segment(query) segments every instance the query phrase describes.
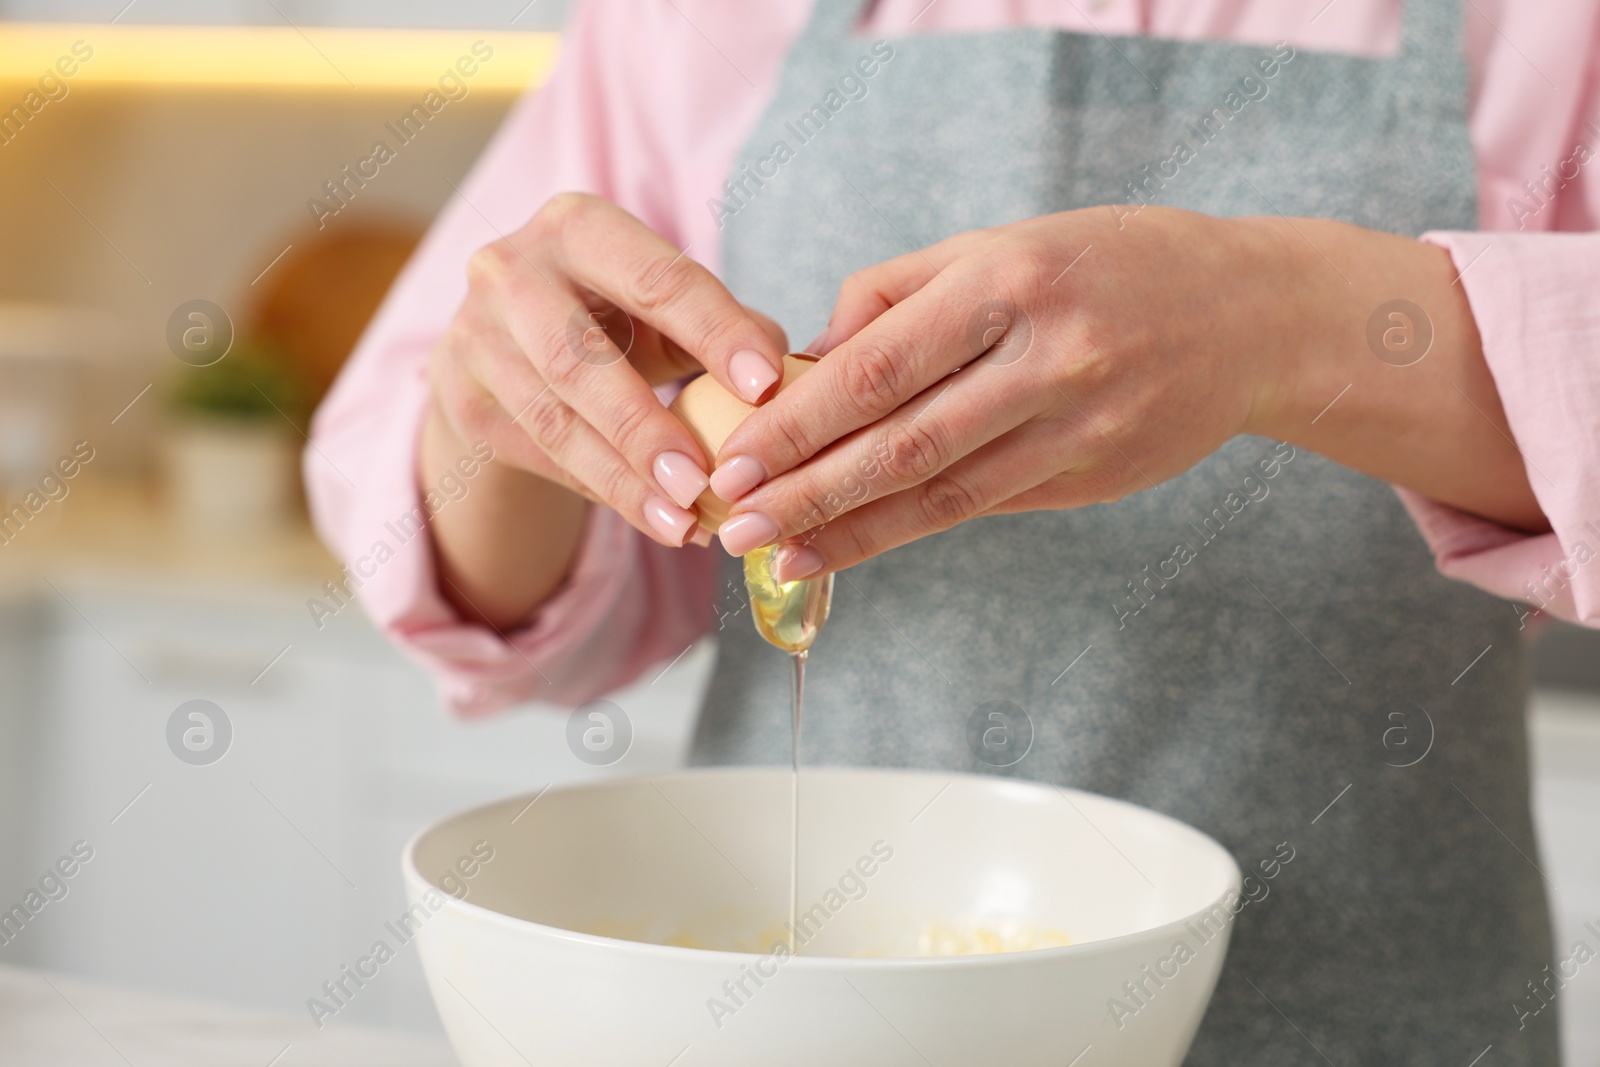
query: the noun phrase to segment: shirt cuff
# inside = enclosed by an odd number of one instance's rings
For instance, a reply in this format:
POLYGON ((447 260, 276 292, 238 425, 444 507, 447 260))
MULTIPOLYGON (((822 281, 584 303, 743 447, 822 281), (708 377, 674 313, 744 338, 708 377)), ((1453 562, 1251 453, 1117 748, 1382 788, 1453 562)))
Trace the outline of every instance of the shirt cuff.
MULTIPOLYGON (((667 548, 646 538, 610 509, 592 505, 570 575, 526 624, 504 634, 462 618, 441 592, 433 541, 414 473, 421 426, 429 407, 426 382, 402 396, 371 447, 372 454, 390 458, 369 465, 337 543, 343 546, 351 583, 375 624, 434 676, 442 699, 454 713, 478 717, 527 700, 573 706, 632 682, 653 665, 682 654, 711 628, 717 562, 711 550, 697 547, 667 548)), ((308 449, 307 466, 319 461, 308 449)), ((472 478, 462 472, 468 493, 472 478)))
POLYGON ((1600 234, 1529 234, 1436 232, 1421 239, 1449 251, 1472 307, 1488 365, 1535 497, 1553 530, 1534 536, 1444 505, 1409 490, 1397 490, 1445 575, 1475 584, 1497 595, 1530 603, 1562 619, 1600 627, 1600 385, 1600 364, 1591 355, 1600 344, 1600 305, 1592 296, 1600 287, 1600 234))
MULTIPOLYGON (((434 673, 442 696, 454 712, 469 717, 489 714, 510 704, 531 700, 572 707, 629 684, 660 663, 675 662, 712 628, 717 561, 710 548, 667 548, 647 539, 612 510, 598 505, 590 507, 585 533, 568 579, 541 607, 529 623, 505 635, 459 619, 435 592, 430 596, 449 617, 395 632, 434 673)), ((420 576, 430 590, 434 588, 431 553, 426 573, 420 576)))

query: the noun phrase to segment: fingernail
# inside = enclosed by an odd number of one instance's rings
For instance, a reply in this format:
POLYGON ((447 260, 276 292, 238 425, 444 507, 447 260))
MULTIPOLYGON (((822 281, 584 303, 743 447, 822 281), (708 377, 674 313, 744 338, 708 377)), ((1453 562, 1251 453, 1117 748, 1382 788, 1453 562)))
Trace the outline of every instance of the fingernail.
POLYGON ((761 463, 753 457, 739 454, 719 464, 710 477, 709 484, 715 494, 723 500, 731 503, 760 485, 766 478, 766 473, 761 463))
POLYGON ((659 454, 653 462, 653 471, 660 487, 682 508, 688 508, 709 484, 709 479, 691 457, 678 451, 668 450, 659 454))
POLYGON ((679 546, 683 544, 689 529, 695 522, 694 513, 681 509, 664 497, 651 497, 644 505, 644 515, 650 526, 668 543, 679 546))
POLYGON ((821 355, 827 352, 830 329, 825 328, 821 333, 804 347, 801 351, 816 355, 821 355))
POLYGON ((754 350, 741 350, 732 356, 729 363, 729 375, 739 394, 748 403, 757 405, 770 387, 778 380, 778 372, 767 360, 754 350))
POLYGON ((697 525, 694 532, 689 539, 689 543, 693 544, 700 547, 709 547, 713 536, 711 531, 697 525))
POLYGON ((758 512, 751 512, 731 518, 722 524, 717 535, 724 549, 732 556, 741 556, 755 549, 771 543, 780 535, 779 527, 772 519, 758 512))
POLYGON ((780 582, 790 582, 805 578, 819 571, 824 566, 824 558, 815 548, 805 545, 789 545, 780 549, 776 554, 773 570, 774 577, 780 582))

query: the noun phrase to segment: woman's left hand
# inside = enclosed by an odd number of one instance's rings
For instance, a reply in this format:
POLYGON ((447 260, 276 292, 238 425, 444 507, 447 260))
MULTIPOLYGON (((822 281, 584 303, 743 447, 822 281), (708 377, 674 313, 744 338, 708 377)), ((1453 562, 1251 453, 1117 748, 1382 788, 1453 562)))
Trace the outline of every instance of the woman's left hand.
POLYGON ((787 579, 838 569, 980 515, 1110 502, 1184 472, 1234 435, 1256 429, 1278 386, 1278 354, 1292 347, 1293 310, 1283 307, 1284 237, 1258 220, 1227 220, 1151 207, 1124 229, 1107 209, 1067 212, 957 237, 859 272, 844 283, 828 331, 812 351, 832 349, 828 358, 744 423, 725 444, 714 488, 736 498, 760 477, 760 488, 741 497, 719 536, 734 555, 787 537, 800 539, 780 554, 780 574, 787 579))
POLYGON ((1549 528, 1506 420, 1459 275, 1447 252, 1424 242, 1321 219, 1220 218, 1148 206, 1137 213, 1101 208, 1062 213, 965 234, 862 271, 845 282, 828 329, 811 350, 829 353, 816 367, 741 424, 723 445, 711 488, 736 504, 718 536, 733 555, 782 540, 778 572, 785 581, 840 568, 978 516, 1113 501, 1181 474, 1240 432, 1275 436, 1459 509, 1532 532, 1549 528))

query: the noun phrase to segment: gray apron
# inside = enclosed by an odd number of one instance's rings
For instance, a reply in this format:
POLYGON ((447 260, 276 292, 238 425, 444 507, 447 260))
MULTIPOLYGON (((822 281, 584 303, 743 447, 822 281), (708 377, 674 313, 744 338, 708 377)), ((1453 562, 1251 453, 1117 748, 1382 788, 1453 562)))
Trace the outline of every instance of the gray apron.
MULTIPOLYGON (((1239 914, 1225 971, 1187 1062, 1195 1065, 1466 1064, 1492 1043, 1494 1065, 1558 1063, 1554 1010, 1520 1019, 1552 950, 1530 818, 1524 727, 1525 671, 1511 606, 1437 575, 1429 552, 1389 487, 1302 450, 1239 437, 1180 478, 1112 505, 980 519, 858 565, 839 577, 832 618, 811 655, 803 762, 989 772, 1050 781, 1132 800, 1196 825, 1226 845, 1266 894, 1239 914), (1009 749, 985 749, 982 724, 1004 721, 1009 749)), ((1466 123, 1468 92, 1460 0, 1408 0, 1400 55, 1375 59, 1300 51, 1268 80, 1254 66, 1272 47, 1123 38, 1032 29, 900 39, 869 79, 856 65, 874 43, 853 33, 860 0, 820 0, 734 173, 744 195, 725 201, 725 275, 734 292, 803 339, 824 327, 839 284, 850 272, 967 230, 1075 208, 1128 203, 1130 182, 1161 170, 1181 139, 1194 151, 1153 199, 1213 215, 1322 216, 1405 235, 1476 227, 1474 161, 1466 123), (857 100, 838 90, 849 73, 868 91, 857 100)), ((722 604, 721 648, 692 752, 699 764, 788 762, 788 660, 722 604)))

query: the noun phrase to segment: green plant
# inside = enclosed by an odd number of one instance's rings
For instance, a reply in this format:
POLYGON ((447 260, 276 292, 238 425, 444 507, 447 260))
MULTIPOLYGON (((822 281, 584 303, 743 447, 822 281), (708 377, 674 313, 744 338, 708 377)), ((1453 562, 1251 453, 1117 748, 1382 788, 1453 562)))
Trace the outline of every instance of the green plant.
POLYGON ((171 394, 171 406, 181 413, 225 418, 250 420, 286 417, 298 424, 304 393, 289 366, 278 350, 266 342, 239 340, 220 362, 204 367, 180 367, 171 394))

